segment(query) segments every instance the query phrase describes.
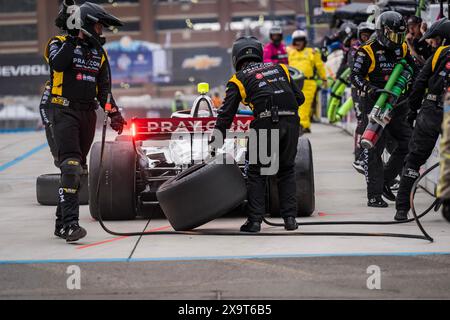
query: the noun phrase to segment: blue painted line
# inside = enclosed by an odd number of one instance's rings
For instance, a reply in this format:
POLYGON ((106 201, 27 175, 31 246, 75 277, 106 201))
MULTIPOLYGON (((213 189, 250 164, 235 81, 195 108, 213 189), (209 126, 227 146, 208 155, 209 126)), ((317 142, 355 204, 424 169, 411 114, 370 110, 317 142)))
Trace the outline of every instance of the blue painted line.
POLYGON ((34 148, 18 157, 4 164, 0 165, 0 172, 1 172, 13 166, 27 158, 38 152, 43 149, 49 144, 46 143, 44 143, 34 148))
POLYGON ((15 129, 0 129, 0 134, 10 134, 19 133, 34 132, 41 131, 45 129, 27 128, 17 128, 15 129))
POLYGON ((378 256, 396 256, 411 257, 418 256, 441 255, 450 255, 450 252, 406 252, 384 253, 370 253, 362 253, 336 254, 332 253, 322 254, 294 254, 272 255, 254 255, 232 256, 203 256, 181 257, 169 257, 147 258, 117 258, 83 259, 60 259, 38 260, 0 260, 0 265, 23 264, 39 264, 62 263, 81 263, 124 262, 147 262, 184 261, 220 260, 249 259, 269 259, 292 258, 303 258, 326 257, 355 257, 378 256))

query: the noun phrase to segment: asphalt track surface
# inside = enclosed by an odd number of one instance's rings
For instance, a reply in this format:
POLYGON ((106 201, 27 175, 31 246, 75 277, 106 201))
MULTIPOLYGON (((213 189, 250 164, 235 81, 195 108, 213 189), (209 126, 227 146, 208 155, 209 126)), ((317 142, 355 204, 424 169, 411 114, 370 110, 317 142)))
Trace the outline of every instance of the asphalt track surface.
MULTIPOLYGON (((431 213, 423 219, 424 227, 436 241, 432 243, 423 240, 398 238, 335 236, 331 237, 287 236, 280 237, 175 235, 145 236, 140 241, 135 237, 114 237, 104 232, 90 216, 87 206, 81 207, 80 222, 88 231, 88 236, 77 244, 69 245, 53 236, 54 207, 37 205, 35 193, 35 179, 39 174, 57 172, 52 163, 43 132, 0 134, 0 299, 224 299, 372 299, 450 299, 450 225, 437 213, 431 213), (69 290, 73 267, 80 272, 80 289, 69 290)), ((367 208, 364 177, 352 169, 352 138, 337 128, 316 124, 310 137, 313 145, 316 189, 316 213, 302 221, 391 220, 395 212, 393 203, 386 209, 367 208)), ((300 231, 317 232, 326 231, 383 232, 421 234, 414 223, 390 226, 305 226, 300 231)), ((202 230, 237 230, 244 220, 244 217, 226 217, 203 226, 202 230)), ((140 231, 145 227, 146 219, 126 222, 111 222, 107 225, 118 231, 140 231)), ((151 222, 147 230, 172 230, 167 220, 159 219, 151 222)), ((420 210, 433 200, 424 191, 418 191, 417 202, 420 210)), ((264 232, 283 231, 266 225, 264 232)))

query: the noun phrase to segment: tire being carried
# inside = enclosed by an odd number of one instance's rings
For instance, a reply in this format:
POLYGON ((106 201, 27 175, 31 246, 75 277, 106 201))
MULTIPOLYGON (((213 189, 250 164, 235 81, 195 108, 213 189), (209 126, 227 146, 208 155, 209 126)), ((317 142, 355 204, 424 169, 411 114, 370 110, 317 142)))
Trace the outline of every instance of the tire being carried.
POLYGON ((234 160, 228 155, 218 155, 218 157, 206 163, 196 165, 184 171, 175 177, 171 178, 161 185, 157 192, 157 197, 165 215, 174 229, 178 231, 182 231, 191 230, 230 212, 241 204, 246 198, 247 191, 245 181, 241 171, 236 164, 220 164, 219 159, 225 163, 234 163, 234 160))
POLYGON ((89 179, 89 193, 90 199, 89 206, 91 215, 94 219, 98 219, 100 213, 103 220, 131 220, 136 218, 136 194, 135 190, 136 168, 136 154, 133 145, 131 141, 107 141, 105 145, 103 157, 102 171, 100 173, 100 161, 101 143, 97 142, 93 144, 90 154, 90 161, 89 166, 90 170, 89 179), (98 179, 100 179, 100 188, 97 202, 97 189, 98 179))
MULTIPOLYGON (((58 205, 59 198, 58 193, 60 186, 60 178, 61 174, 47 174, 41 175, 37 178, 36 183, 36 196, 38 204, 45 205, 54 206, 58 205)), ((88 182, 88 174, 82 174, 80 178, 79 201, 80 205, 87 205, 89 201, 88 182)))
MULTIPOLYGON (((311 216, 315 209, 315 196, 314 175, 312 151, 310 141, 304 137, 300 137, 297 148, 297 153, 295 161, 296 181, 297 203, 297 213, 298 217, 306 217, 311 216)), ((280 209, 278 195, 277 179, 275 175, 269 178, 268 189, 268 208, 269 212, 272 217, 280 217, 280 209)))

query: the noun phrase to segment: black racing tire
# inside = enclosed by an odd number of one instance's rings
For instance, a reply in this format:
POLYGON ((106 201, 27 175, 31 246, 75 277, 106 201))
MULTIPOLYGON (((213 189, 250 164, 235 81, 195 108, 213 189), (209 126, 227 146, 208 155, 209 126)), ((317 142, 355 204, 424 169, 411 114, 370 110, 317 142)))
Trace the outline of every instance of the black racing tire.
MULTIPOLYGON (((156 194, 161 207, 166 217, 174 229, 178 231, 182 231, 191 230, 228 213, 243 203, 246 198, 247 191, 245 181, 241 171, 236 164, 219 164, 216 158, 210 162, 202 164, 195 165, 176 176, 168 180, 160 186, 156 194)), ((233 163, 231 156, 226 155, 227 163, 233 163)))
POLYGON ((89 179, 89 192, 91 200, 89 204, 90 213, 93 218, 98 220, 100 212, 103 220, 107 221, 122 220, 132 220, 136 218, 136 154, 133 145, 130 141, 109 141, 105 143, 102 171, 100 173, 100 164, 101 142, 94 143, 91 150, 89 166, 90 170, 89 179), (97 185, 100 176, 100 186, 99 195, 97 195, 97 185))
MULTIPOLYGON (((297 148, 297 153, 295 161, 296 181, 297 203, 297 217, 308 217, 312 215, 315 209, 315 192, 314 175, 312 151, 310 141, 304 137, 300 137, 297 148)), ((269 212, 272 217, 280 217, 280 208, 279 204, 277 180, 275 176, 271 177, 269 177, 268 186, 268 190, 269 194, 268 199, 268 208, 269 212)))
MULTIPOLYGON (((56 174, 47 174, 41 175, 37 178, 36 183, 36 192, 37 202, 42 205, 57 206, 59 200, 58 193, 60 186, 60 173, 56 174)), ((89 201, 88 182, 88 175, 82 174, 80 180, 79 201, 80 205, 87 205, 89 201)))

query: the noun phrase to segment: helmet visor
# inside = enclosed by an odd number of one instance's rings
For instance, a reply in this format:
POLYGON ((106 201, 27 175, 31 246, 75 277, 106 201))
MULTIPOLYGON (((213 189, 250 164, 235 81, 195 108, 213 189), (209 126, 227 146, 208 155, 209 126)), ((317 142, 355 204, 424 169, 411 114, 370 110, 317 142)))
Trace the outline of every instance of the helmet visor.
POLYGON ((392 30, 387 27, 384 28, 384 33, 385 37, 395 44, 400 45, 404 42, 406 34, 406 32, 397 32, 392 30))

